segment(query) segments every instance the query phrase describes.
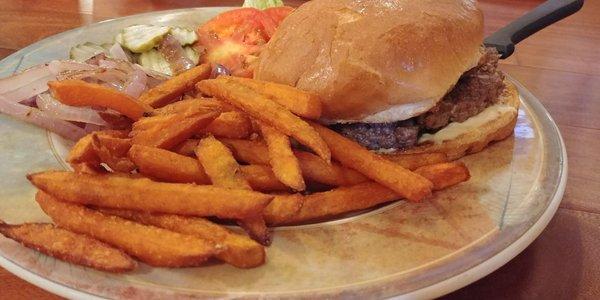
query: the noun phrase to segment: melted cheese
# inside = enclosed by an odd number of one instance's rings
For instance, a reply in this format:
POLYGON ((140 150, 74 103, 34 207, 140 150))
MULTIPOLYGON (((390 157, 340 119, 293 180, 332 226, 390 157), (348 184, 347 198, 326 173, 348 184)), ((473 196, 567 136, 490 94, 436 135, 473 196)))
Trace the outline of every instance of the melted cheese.
POLYGON ((436 144, 439 144, 447 140, 451 140, 465 133, 480 127, 484 124, 493 120, 506 113, 516 113, 516 109, 514 107, 504 104, 497 104, 487 108, 480 113, 468 119, 461 123, 457 122, 453 122, 437 132, 433 134, 424 134, 419 138, 418 143, 419 144, 430 141, 436 144))

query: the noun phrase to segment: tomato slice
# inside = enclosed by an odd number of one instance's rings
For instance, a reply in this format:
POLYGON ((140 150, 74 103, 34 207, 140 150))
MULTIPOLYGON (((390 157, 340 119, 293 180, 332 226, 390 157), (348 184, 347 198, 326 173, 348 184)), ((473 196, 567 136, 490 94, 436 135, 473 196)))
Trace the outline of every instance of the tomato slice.
POLYGON ((291 8, 283 10, 274 10, 267 13, 268 9, 264 11, 253 8, 241 8, 222 13, 201 26, 197 29, 198 39, 197 47, 201 53, 205 51, 201 58, 202 63, 221 64, 228 68, 234 76, 251 77, 253 73, 253 66, 263 45, 267 43, 276 30, 277 26, 289 12, 291 8))
POLYGON ((281 22, 292 12, 294 11, 294 8, 286 6, 282 6, 280 7, 274 7, 265 9, 263 12, 269 16, 274 22, 277 27, 278 27, 281 22))

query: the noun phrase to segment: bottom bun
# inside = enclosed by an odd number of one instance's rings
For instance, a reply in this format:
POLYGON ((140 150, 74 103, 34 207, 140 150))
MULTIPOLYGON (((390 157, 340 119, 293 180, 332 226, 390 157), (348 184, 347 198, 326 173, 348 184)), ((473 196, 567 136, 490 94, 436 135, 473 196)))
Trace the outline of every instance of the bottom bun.
MULTIPOLYGON (((438 136, 438 141, 434 141, 437 135, 445 129, 440 130, 438 133, 422 138, 417 146, 406 150, 389 154, 389 155, 400 154, 441 152, 446 154, 450 160, 455 160, 469 154, 475 153, 481 151, 488 145, 493 142, 502 140, 512 135, 517 119, 520 101, 518 92, 515 86, 511 83, 505 80, 506 87, 500 97, 498 104, 504 104, 503 110, 498 111, 492 119, 486 119, 482 123, 472 127, 464 127, 454 131, 451 138, 440 141, 438 136)), ((477 115, 466 120, 463 124, 470 122, 476 122, 477 115)), ((452 127, 452 124, 447 125, 452 127)))

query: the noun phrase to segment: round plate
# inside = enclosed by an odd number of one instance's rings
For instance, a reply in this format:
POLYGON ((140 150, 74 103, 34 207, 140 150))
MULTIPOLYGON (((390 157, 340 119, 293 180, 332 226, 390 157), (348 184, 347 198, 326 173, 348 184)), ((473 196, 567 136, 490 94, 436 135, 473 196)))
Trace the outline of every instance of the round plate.
MULTIPOLYGON (((515 81, 521 95, 521 106, 514 136, 490 146, 480 153, 463 158, 473 175, 470 181, 437 193, 429 200, 422 203, 408 203, 400 201, 371 212, 331 222, 275 229, 273 245, 267 249, 267 264, 245 271, 225 264, 212 264, 199 268, 171 269, 154 268, 144 265, 134 272, 121 275, 110 274, 68 264, 23 247, 9 239, 0 238, 0 265, 20 277, 51 292, 70 298, 91 297, 123 298, 210 297, 238 298, 243 297, 385 297, 399 295, 410 297, 436 297, 466 285, 486 275, 510 260, 535 239, 554 214, 562 197, 566 181, 567 160, 563 142, 556 125, 538 100, 515 81)), ((64 169, 63 156, 69 146, 52 134, 4 115, 0 115, 0 177, 0 218, 10 223, 49 221, 33 200, 35 190, 25 178, 25 174, 50 169, 64 169)), ((164 24, 194 27, 227 8, 199 8, 150 13, 101 22, 50 37, 19 51, 0 62, 0 77, 5 77, 31 66, 67 56, 70 46, 87 41, 101 43, 110 41, 121 28, 134 24, 164 24)))

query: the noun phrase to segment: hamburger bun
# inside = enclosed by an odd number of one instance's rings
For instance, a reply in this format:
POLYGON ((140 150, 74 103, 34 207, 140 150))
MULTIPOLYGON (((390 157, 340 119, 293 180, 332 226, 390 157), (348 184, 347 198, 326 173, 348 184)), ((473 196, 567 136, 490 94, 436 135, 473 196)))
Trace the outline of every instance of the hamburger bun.
POLYGON ((284 20, 272 38, 261 53, 255 72, 255 78, 289 85, 318 94, 323 100, 323 120, 330 122, 389 122, 406 119, 429 110, 450 90, 464 72, 476 66, 482 53, 483 25, 482 14, 473 1, 436 0, 411 1, 407 0, 313 0, 302 5, 284 20))

